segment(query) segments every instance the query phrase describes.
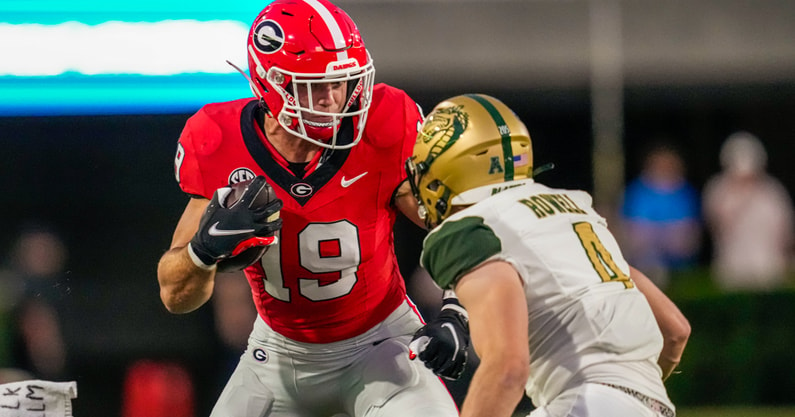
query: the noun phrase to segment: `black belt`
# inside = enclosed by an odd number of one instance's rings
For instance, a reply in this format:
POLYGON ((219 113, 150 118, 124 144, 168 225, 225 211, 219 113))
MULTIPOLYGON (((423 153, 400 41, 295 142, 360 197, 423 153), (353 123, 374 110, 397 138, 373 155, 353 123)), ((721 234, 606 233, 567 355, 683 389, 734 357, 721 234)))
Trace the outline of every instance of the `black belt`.
POLYGON ((675 412, 669 407, 663 403, 633 389, 618 385, 606 383, 598 383, 621 391, 637 399, 649 408, 665 417, 675 417, 675 412))

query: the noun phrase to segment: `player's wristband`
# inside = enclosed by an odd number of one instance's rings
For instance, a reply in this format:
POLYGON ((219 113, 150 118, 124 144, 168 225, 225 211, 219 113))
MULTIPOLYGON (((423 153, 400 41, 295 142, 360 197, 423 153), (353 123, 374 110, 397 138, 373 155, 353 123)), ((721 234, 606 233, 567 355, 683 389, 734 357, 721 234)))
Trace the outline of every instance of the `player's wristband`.
POLYGON ((191 259, 195 265, 201 269, 209 271, 215 270, 217 267, 217 263, 206 264, 196 253, 193 248, 190 242, 187 247, 187 251, 191 259))
POLYGON ((447 310, 451 310, 458 313, 462 315, 465 320, 468 321, 468 315, 467 311, 463 308, 453 290, 445 290, 443 293, 443 302, 442 306, 441 311, 447 310))

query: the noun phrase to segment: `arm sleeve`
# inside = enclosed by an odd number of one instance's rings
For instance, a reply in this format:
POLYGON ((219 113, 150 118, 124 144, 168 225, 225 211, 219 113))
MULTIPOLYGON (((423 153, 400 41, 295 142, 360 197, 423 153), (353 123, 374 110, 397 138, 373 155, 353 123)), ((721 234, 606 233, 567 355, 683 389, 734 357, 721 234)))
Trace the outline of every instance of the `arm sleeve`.
POLYGON ((386 184, 391 185, 393 192, 406 178, 404 163, 412 154, 417 135, 423 119, 419 105, 403 91, 380 83, 374 91, 374 103, 370 110, 367 123, 366 132, 371 143, 382 152, 387 168, 386 184))

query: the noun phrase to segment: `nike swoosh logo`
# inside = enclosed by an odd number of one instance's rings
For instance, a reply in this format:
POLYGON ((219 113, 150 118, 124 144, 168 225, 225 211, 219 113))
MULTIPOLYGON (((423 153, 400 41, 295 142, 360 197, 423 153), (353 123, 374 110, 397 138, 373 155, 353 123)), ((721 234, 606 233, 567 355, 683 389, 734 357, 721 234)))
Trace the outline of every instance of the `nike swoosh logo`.
POLYGON ((341 180, 341 185, 344 189, 348 187, 361 178, 367 174, 369 172, 365 172, 363 173, 350 179, 346 179, 344 175, 343 176, 341 180))
POLYGON ((453 356, 451 360, 455 361, 456 358, 460 347, 459 341, 456 333, 451 323, 443 323, 441 327, 445 328, 450 331, 451 334, 455 342, 455 350, 453 356))
POLYGON ((219 229, 217 227, 220 222, 216 222, 216 223, 212 225, 208 231, 208 234, 212 236, 227 236, 248 233, 254 232, 254 229, 229 229, 231 230, 219 229))

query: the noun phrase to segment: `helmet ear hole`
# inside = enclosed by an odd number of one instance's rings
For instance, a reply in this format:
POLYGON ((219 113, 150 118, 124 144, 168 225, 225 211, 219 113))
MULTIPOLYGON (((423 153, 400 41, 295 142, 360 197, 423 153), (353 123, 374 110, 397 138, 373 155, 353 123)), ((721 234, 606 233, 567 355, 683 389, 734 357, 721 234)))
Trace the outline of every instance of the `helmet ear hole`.
POLYGON ((430 191, 435 192, 441 187, 441 181, 437 179, 432 181, 427 185, 427 189, 430 191))
POLYGON ((439 199, 437 202, 436 207, 437 213, 439 217, 443 216, 447 211, 447 202, 443 199, 439 199))
POLYGON ((255 79, 255 83, 256 81, 259 86, 264 93, 268 93, 270 92, 265 83, 263 83, 261 79, 255 79))

